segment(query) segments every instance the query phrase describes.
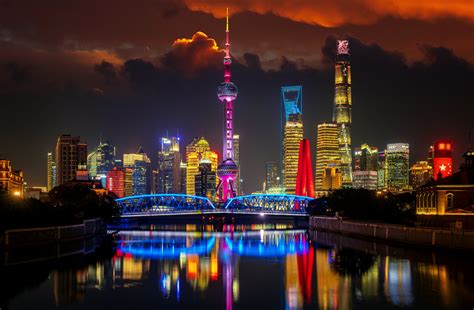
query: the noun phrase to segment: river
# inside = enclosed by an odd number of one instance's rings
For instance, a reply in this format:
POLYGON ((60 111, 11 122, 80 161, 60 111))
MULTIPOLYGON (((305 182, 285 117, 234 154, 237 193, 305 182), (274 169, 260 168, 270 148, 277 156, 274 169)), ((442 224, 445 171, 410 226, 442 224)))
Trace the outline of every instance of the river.
POLYGON ((255 224, 251 225, 224 225, 218 229, 213 226, 181 225, 162 227, 150 227, 146 230, 122 231, 114 234, 113 241, 106 244, 104 249, 89 257, 72 258, 51 262, 2 268, 2 309, 193 309, 395 309, 404 308, 427 309, 472 309, 474 305, 474 273, 469 255, 450 253, 433 253, 427 250, 399 248, 328 233, 309 232, 286 225, 255 224))

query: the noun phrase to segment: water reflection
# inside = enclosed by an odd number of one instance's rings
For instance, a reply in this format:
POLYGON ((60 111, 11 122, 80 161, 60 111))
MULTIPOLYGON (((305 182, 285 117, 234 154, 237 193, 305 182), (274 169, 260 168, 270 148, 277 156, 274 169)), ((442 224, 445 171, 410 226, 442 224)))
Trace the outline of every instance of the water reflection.
POLYGON ((75 305, 100 309, 109 304, 116 309, 127 308, 132 303, 144 307, 154 304, 164 308, 186 309, 192 307, 216 309, 247 309, 251 308, 288 309, 316 308, 323 309, 383 308, 392 307, 446 309, 472 307, 474 300, 470 292, 473 287, 472 272, 463 265, 465 261, 452 258, 439 262, 430 253, 401 257, 370 251, 353 239, 311 237, 303 230, 266 230, 264 226, 243 227, 227 226, 215 231, 207 226, 199 231, 126 231, 117 233, 114 254, 83 264, 67 263, 53 269, 43 284, 22 292, 12 299, 7 307, 13 309, 35 307, 43 309, 75 305), (50 300, 43 298, 45 287, 52 292, 50 300))
POLYGON ((184 283, 194 291, 205 292, 211 283, 221 281, 225 296, 225 309, 232 309, 234 303, 238 302, 240 292, 239 269, 240 262, 247 258, 266 259, 273 259, 285 265, 285 283, 288 308, 297 308, 303 306, 303 296, 308 304, 311 298, 311 291, 314 250, 309 244, 307 233, 303 230, 279 231, 254 230, 247 231, 237 230, 233 227, 226 227, 223 232, 201 232, 149 231, 119 232, 118 237, 118 246, 114 257, 113 282, 113 287, 126 287, 149 276, 152 270, 157 270, 159 275, 161 291, 164 298, 173 298, 178 302, 181 297, 181 291, 184 283))

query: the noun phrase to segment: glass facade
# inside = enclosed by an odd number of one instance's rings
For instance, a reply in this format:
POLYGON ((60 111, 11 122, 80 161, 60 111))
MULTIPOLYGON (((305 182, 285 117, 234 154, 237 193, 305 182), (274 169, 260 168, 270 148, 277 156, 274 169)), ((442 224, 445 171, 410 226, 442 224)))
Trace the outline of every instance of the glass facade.
POLYGON ((288 194, 295 194, 298 167, 299 151, 300 142, 303 138, 303 127, 302 114, 290 114, 285 125, 283 140, 283 171, 285 192, 288 194))
POLYGON ((387 146, 385 163, 386 169, 387 187, 389 191, 401 191, 409 189, 409 144, 405 143, 395 143, 393 144, 388 144, 387 146))
POLYGON ((180 179, 181 175, 180 171, 181 157, 179 146, 179 138, 175 137, 163 137, 161 140, 161 149, 158 155, 158 170, 155 191, 157 193, 180 193, 180 179))
MULTIPOLYGON (((123 163, 125 169, 125 190, 126 192, 130 191, 130 194, 133 195, 150 194, 151 190, 152 177, 151 162, 147 155, 140 147, 137 153, 123 154, 123 163)), ((128 193, 125 194, 128 196, 128 193)))
POLYGON ((316 159, 315 182, 315 190, 323 190, 323 176, 325 169, 329 166, 338 166, 340 162, 340 158, 338 138, 338 127, 336 123, 323 123, 317 125, 317 148, 316 159))
POLYGON ((338 40, 338 49, 335 67, 335 94, 334 99, 333 122, 337 123, 338 129, 338 138, 340 158, 340 168, 342 176, 342 185, 349 188, 352 184, 352 162, 351 139, 351 122, 352 124, 351 113, 352 100, 351 91, 351 71, 349 57, 349 46, 347 40, 338 40))

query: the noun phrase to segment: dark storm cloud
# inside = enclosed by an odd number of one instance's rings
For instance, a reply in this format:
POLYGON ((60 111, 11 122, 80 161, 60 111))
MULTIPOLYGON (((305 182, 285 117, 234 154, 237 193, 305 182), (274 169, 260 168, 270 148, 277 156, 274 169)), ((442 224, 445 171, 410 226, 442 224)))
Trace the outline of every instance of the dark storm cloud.
POLYGON ((103 76, 105 80, 106 84, 112 84, 117 77, 117 75, 115 67, 113 64, 108 62, 104 60, 99 64, 95 64, 94 69, 95 71, 103 76))
POLYGON ((159 79, 158 80, 159 73, 155 66, 151 62, 145 61, 141 59, 133 59, 125 62, 122 68, 121 73, 129 82, 133 90, 138 91, 143 91, 156 90, 160 87, 157 83, 159 79))

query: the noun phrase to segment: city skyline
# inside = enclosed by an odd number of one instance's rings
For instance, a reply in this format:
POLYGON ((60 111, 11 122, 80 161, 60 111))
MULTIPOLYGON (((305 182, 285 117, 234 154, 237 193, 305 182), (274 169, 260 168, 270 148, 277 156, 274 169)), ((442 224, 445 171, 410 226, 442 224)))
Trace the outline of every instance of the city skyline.
MULTIPOLYGON (((334 76, 330 66, 334 66, 336 38, 350 40, 353 83, 353 98, 357 108, 353 110, 352 146, 368 143, 382 149, 387 144, 397 142, 410 143, 410 163, 426 159, 426 149, 439 138, 452 140, 455 146, 453 170, 458 170, 461 155, 467 147, 468 132, 473 129, 468 117, 471 107, 466 85, 473 72, 472 62, 460 48, 448 42, 436 42, 421 33, 418 55, 406 51, 407 44, 388 44, 378 40, 381 36, 358 35, 352 31, 330 30, 322 37, 314 36, 320 47, 298 55, 304 62, 288 55, 274 71, 268 71, 269 62, 264 53, 250 48, 246 36, 254 36, 247 26, 242 26, 242 18, 251 14, 254 21, 269 19, 274 23, 289 23, 285 18, 230 9, 236 25, 233 49, 236 54, 232 69, 240 91, 239 105, 235 109, 236 128, 241 137, 240 150, 245 192, 259 190, 265 174, 264 162, 278 160, 279 150, 279 88, 285 85, 302 85, 305 104, 304 118, 306 139, 316 141, 315 125, 330 119, 334 76), (441 110, 446 109, 443 121, 434 121, 441 110), (313 61, 315 55, 321 55, 319 65, 313 61), (395 50, 407 56, 405 60, 395 50)), ((0 55, 0 61, 11 65, 2 67, 1 99, 9 116, 2 125, 8 134, 0 151, 1 155, 11 160, 15 167, 23 170, 29 186, 46 185, 45 161, 47 152, 52 152, 56 137, 62 134, 80 135, 91 150, 98 145, 100 133, 118 148, 117 155, 133 152, 141 145, 150 154, 156 154, 160 146, 158 142, 164 131, 179 129, 184 143, 191 141, 194 136, 205 136, 215 149, 221 149, 220 126, 222 117, 211 86, 219 83, 223 44, 221 15, 217 18, 205 15, 202 21, 188 25, 188 30, 174 34, 174 39, 161 45, 165 56, 152 59, 147 56, 130 58, 115 51, 120 61, 103 54, 103 59, 94 58, 78 65, 75 53, 61 59, 65 64, 78 66, 77 72, 68 74, 69 88, 65 83, 52 89, 50 85, 30 85, 37 77, 45 61, 26 57, 23 62, 10 55, 0 55), (193 56, 190 51, 203 56, 206 61, 198 63, 191 61, 192 74, 180 67, 178 61, 193 56), (84 70, 95 76, 91 81, 94 85, 85 87, 82 81, 84 70), (22 131, 12 132, 13 121, 24 119, 22 131), (176 93, 191 99, 189 104, 177 98, 176 93), (27 132, 29 138, 27 145, 19 145, 27 132), (189 113, 179 114, 179 110, 188 109, 189 113)), ((291 33, 296 37, 300 36, 301 27, 308 27, 310 32, 321 27, 293 21, 295 31, 291 33)), ((181 8, 178 15, 169 17, 174 20, 198 13, 181 8)), ((17 44, 23 33, 14 31, 8 47, 17 44)), ((471 22, 452 17, 452 24, 471 22)), ((315 144, 311 143, 314 163, 315 144)), ((434 24, 449 23, 445 20, 434 24)))

